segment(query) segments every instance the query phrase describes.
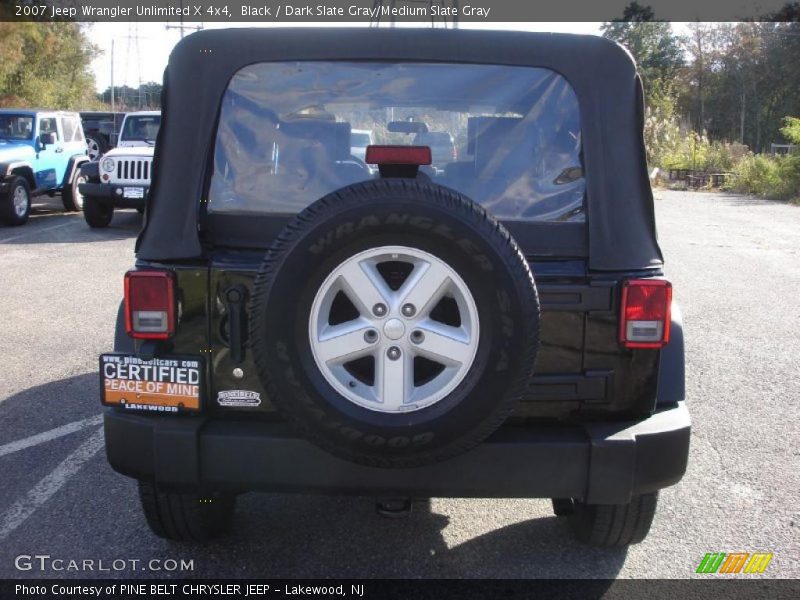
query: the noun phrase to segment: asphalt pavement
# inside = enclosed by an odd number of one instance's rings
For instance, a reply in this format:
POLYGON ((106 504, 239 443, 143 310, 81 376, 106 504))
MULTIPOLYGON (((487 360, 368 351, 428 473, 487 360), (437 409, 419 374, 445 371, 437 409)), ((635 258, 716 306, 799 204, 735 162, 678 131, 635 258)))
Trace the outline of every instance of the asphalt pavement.
POLYGON ((800 510, 796 499, 800 483, 800 358, 800 207, 722 194, 659 192, 656 204, 659 234, 676 300, 683 310, 687 349, 687 387, 693 430, 689 471, 681 483, 663 491, 652 531, 644 543, 625 549, 591 549, 574 541, 566 524, 553 516, 547 500, 432 499, 401 521, 378 517, 371 499, 248 493, 240 499, 232 534, 207 546, 167 542, 150 534, 140 510, 134 482, 113 472, 105 461, 99 417, 97 354, 111 349, 123 274, 133 263, 133 245, 142 218, 133 211, 119 211, 107 230, 90 230, 79 214, 63 214, 58 197, 38 204, 28 225, 0 230, 0 577, 262 577, 266 578, 365 577, 493 577, 690 578, 706 552, 773 552, 772 562, 761 577, 800 578, 800 510))

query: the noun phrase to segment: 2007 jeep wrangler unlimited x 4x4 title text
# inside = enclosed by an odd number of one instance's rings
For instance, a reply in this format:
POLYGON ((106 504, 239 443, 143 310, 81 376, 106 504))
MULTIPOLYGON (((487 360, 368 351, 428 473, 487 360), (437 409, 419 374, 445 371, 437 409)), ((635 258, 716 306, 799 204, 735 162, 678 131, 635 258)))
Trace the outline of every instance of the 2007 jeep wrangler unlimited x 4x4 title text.
POLYGON ((252 490, 366 495, 405 499, 436 496, 552 498, 556 514, 568 516, 581 540, 602 546, 641 542, 652 522, 658 490, 678 482, 687 466, 690 424, 684 401, 684 354, 680 316, 662 271, 642 135, 643 109, 641 83, 628 53, 602 38, 564 35, 436 30, 284 30, 203 31, 183 39, 170 56, 145 227, 137 241, 137 267, 125 275, 125 297, 118 316, 115 351, 100 358, 107 456, 114 469, 138 480, 142 505, 153 532, 172 539, 206 539, 228 527, 237 494, 252 490), (414 136, 427 131, 449 131, 458 147, 457 159, 432 169, 430 147, 413 145, 414 136), (370 129, 376 137, 364 160, 351 155, 351 129, 370 129))

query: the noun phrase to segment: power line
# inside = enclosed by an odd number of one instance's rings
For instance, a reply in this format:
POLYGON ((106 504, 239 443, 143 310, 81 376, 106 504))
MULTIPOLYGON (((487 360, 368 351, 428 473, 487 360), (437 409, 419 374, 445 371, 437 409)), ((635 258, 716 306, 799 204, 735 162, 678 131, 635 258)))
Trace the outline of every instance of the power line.
POLYGON ((198 25, 195 26, 185 25, 183 19, 183 0, 180 0, 180 10, 179 25, 167 25, 164 27, 168 30, 171 29, 179 29, 181 39, 183 39, 185 29, 196 31, 202 30, 203 26, 202 22, 198 25))

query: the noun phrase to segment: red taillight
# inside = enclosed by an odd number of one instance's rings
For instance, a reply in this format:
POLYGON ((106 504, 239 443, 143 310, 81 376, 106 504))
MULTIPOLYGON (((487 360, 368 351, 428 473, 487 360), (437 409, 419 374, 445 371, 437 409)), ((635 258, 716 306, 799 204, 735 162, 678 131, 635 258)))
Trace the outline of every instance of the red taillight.
POLYGON ((388 165, 430 165, 432 161, 432 156, 430 146, 408 146, 386 145, 368 145, 366 151, 365 162, 369 164, 388 165))
POLYGON ((669 341, 671 314, 672 286, 668 281, 662 280, 643 279, 625 281, 622 288, 621 309, 619 336, 619 341, 629 348, 659 348, 665 346, 669 341))
POLYGON ((126 331, 131 337, 139 339, 166 339, 172 336, 175 330, 175 315, 176 309, 174 287, 174 276, 170 271, 147 270, 134 270, 126 273, 124 278, 126 331))

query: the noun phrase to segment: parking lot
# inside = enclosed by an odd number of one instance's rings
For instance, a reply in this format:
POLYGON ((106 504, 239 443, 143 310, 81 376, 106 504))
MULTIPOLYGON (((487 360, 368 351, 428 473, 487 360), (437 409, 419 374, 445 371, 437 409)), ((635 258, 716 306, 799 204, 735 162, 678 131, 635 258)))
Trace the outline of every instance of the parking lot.
POLYGON ((687 389, 694 426, 689 471, 681 483, 664 491, 650 537, 629 549, 591 549, 574 542, 566 524, 552 515, 549 501, 438 499, 417 506, 409 519, 388 520, 376 515, 371 499, 252 494, 241 497, 233 534, 209 546, 169 543, 151 535, 140 511, 134 482, 111 471, 103 456, 96 355, 111 348, 123 274, 132 264, 134 240, 142 219, 135 211, 120 211, 107 230, 90 230, 79 214, 63 214, 59 197, 36 204, 31 222, 20 228, 0 227, 0 424, 0 577, 299 577, 571 577, 690 578, 706 552, 773 552, 772 562, 761 577, 800 578, 800 510, 796 499, 800 483, 800 377, 800 299, 800 207, 720 194, 659 192, 656 204, 660 241, 667 260, 667 273, 683 311, 687 348, 687 389), (96 561, 90 571, 17 570, 19 555, 49 555, 52 559, 96 561), (192 561, 192 571, 166 571, 164 559, 192 561), (125 560, 122 570, 97 571, 99 560, 107 567, 125 560))

